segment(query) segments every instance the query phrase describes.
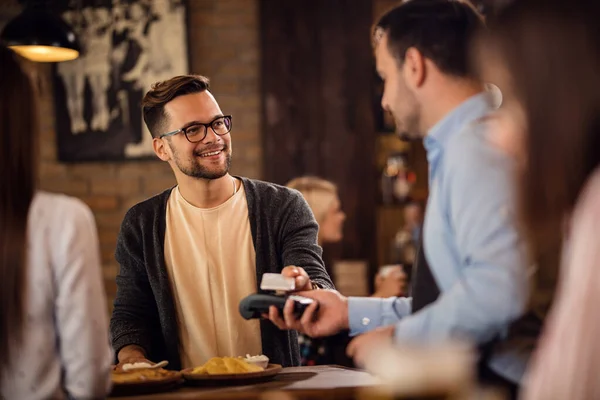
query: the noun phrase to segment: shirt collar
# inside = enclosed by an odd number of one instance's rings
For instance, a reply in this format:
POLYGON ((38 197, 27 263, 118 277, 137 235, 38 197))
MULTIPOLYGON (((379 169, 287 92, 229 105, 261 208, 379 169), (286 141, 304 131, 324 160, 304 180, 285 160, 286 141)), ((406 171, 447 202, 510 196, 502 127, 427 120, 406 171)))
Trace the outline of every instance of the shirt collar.
POLYGON ((424 139, 424 146, 428 153, 437 148, 444 148, 449 139, 455 134, 459 132, 466 123, 477 119, 484 116, 490 111, 490 100, 489 96, 486 92, 482 92, 471 97, 466 100, 450 112, 430 129, 427 135, 424 139))

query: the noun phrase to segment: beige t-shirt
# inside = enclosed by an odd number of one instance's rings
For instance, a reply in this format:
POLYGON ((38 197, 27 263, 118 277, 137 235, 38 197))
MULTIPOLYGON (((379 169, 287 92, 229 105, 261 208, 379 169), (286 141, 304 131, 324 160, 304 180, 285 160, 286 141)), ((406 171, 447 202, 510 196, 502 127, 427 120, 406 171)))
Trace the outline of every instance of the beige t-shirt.
POLYGON ((167 202, 165 245, 165 259, 176 307, 179 326, 181 359, 183 368, 195 367, 203 364, 212 357, 256 355, 262 353, 260 325, 258 320, 245 320, 239 315, 238 307, 240 300, 257 290, 256 277, 255 253, 248 214, 248 205, 242 184, 237 193, 224 203, 214 208, 204 209, 194 207, 183 198, 178 187, 174 188, 167 202))

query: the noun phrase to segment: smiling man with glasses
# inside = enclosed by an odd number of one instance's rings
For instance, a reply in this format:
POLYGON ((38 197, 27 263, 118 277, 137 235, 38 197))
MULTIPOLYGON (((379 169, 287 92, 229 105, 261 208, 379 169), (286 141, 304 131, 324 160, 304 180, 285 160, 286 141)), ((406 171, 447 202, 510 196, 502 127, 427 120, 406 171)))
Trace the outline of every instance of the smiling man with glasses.
POLYGON ((154 151, 159 158, 169 164, 175 175, 178 185, 131 208, 122 223, 115 256, 120 265, 111 326, 112 342, 120 368, 127 363, 168 360, 170 370, 199 366, 215 356, 239 356, 265 354, 273 362, 288 366, 299 365, 297 333, 280 331, 267 321, 243 320, 237 307, 242 298, 257 291, 263 272, 281 273, 296 278, 296 290, 334 287, 325 270, 317 240, 317 224, 309 207, 299 192, 276 185, 229 174, 232 155, 232 115, 224 115, 209 89, 208 78, 188 74, 157 83, 145 96, 142 103, 144 121, 152 135, 154 151))

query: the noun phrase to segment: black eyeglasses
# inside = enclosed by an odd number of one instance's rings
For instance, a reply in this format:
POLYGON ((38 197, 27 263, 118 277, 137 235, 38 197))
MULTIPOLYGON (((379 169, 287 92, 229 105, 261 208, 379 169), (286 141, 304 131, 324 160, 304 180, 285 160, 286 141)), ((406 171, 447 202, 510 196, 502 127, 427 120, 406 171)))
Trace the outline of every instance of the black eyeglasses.
POLYGON ((196 143, 202 141, 207 136, 208 128, 210 127, 216 135, 223 136, 229 133, 232 127, 232 115, 228 115, 219 117, 206 124, 197 122, 180 129, 160 135, 159 138, 162 138, 183 132, 187 140, 192 143, 196 143))

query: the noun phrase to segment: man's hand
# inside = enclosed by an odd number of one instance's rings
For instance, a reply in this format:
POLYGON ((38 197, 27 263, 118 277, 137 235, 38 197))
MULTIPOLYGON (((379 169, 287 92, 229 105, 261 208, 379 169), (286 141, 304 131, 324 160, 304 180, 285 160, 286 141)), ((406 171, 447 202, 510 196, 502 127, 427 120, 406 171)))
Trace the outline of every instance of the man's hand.
POLYGON ((385 345, 389 345, 392 343, 395 330, 395 325, 378 328, 374 330, 363 334, 357 337, 350 342, 346 350, 347 355, 353 359, 355 364, 360 367, 364 367, 368 357, 372 354, 374 349, 385 345))
POLYGON ((129 345, 124 347, 119 351, 118 355, 118 359, 119 363, 113 368, 117 371, 122 371, 123 365, 127 364, 140 363, 144 362, 152 365, 156 363, 150 361, 146 358, 146 354, 143 348, 139 346, 135 345, 129 345))
POLYGON ((347 298, 343 296, 338 292, 333 290, 313 290, 298 293, 298 295, 316 300, 314 303, 307 307, 300 320, 295 319, 293 312, 293 300, 288 300, 284 308, 283 319, 279 316, 276 307, 271 307, 268 317, 273 323, 281 329, 293 329, 312 337, 321 337, 334 335, 340 331, 348 328, 348 311, 347 298), (317 305, 320 309, 317 311, 317 305))
POLYGON ((312 284, 308 275, 304 269, 300 267, 292 266, 287 266, 280 272, 284 277, 293 278, 295 279, 295 291, 303 291, 312 290, 312 284))
MULTIPOLYGON (((284 309, 284 316, 279 315, 279 310, 274 306, 270 306, 268 315, 263 313, 263 318, 271 320, 277 327, 283 330, 292 329, 298 329, 300 323, 293 315, 293 301, 288 301, 284 309), (286 310, 290 310, 287 313, 286 310)), ((287 266, 281 271, 281 275, 295 279, 295 291, 307 291, 312 290, 312 284, 308 275, 303 268, 294 266, 287 266)))

